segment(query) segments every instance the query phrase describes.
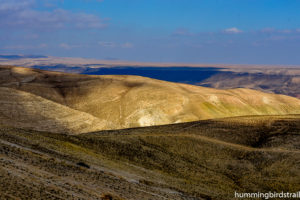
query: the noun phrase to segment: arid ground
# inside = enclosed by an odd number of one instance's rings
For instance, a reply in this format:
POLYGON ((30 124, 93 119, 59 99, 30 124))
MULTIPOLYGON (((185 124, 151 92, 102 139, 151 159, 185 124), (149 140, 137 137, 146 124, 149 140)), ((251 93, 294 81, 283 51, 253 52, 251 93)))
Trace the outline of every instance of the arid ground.
POLYGON ((234 199, 234 192, 262 192, 277 191, 296 192, 300 190, 300 100, 294 97, 241 88, 223 90, 128 75, 81 75, 10 66, 1 66, 0 74, 0 199, 128 199, 137 200, 180 199, 234 199))
POLYGON ((105 195, 109 199, 233 199, 234 191, 245 192, 253 192, 284 191, 295 192, 300 190, 299 178, 300 170, 300 115, 288 115, 286 116, 254 116, 202 121, 170 125, 110 131, 105 131, 76 135, 59 134, 6 127, 1 125, 0 134, 0 199, 105 199, 105 195))

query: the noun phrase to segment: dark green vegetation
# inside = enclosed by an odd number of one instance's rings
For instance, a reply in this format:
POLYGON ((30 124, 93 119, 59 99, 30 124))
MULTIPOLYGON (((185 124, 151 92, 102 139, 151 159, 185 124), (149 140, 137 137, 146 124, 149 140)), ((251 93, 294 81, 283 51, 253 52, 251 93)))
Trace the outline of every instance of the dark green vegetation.
POLYGON ((295 192, 300 190, 300 115, 288 115, 286 116, 253 116, 201 121, 170 125, 98 132, 78 135, 67 135, 12 128, 1 126, 0 133, 0 199, 124 199, 233 199, 234 191, 243 192, 257 192, 280 191, 295 192))

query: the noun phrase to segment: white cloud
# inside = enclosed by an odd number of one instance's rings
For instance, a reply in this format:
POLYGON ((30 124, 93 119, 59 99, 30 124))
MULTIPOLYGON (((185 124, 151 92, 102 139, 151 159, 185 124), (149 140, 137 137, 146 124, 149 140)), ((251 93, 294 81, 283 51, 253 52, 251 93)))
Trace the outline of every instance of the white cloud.
POLYGON ((32 40, 40 38, 39 37, 39 35, 37 34, 26 34, 26 36, 25 34, 23 38, 27 40, 32 40))
POLYGON ((98 29, 106 27, 106 20, 104 20, 95 15, 82 12, 82 13, 68 11, 63 9, 56 9, 45 11, 35 9, 36 1, 34 0, 0 0, 0 27, 11 28, 46 29, 73 28, 93 28, 98 29))
POLYGON ((69 44, 63 43, 62 42, 59 46, 62 48, 67 49, 71 49, 72 48, 69 44))
POLYGON ((279 30, 280 33, 284 33, 287 34, 292 33, 292 30, 286 29, 282 30, 279 30))
POLYGON ((272 41, 280 41, 288 39, 288 37, 281 35, 272 35, 271 37, 267 38, 267 40, 272 41))
POLYGON ((119 48, 117 47, 126 48, 132 48, 134 45, 132 43, 128 42, 123 43, 119 44, 121 43, 109 42, 105 41, 101 41, 97 43, 99 44, 99 45, 103 47, 112 48, 119 48))
POLYGON ((172 34, 174 36, 191 36, 195 34, 191 33, 188 29, 182 28, 178 28, 180 29, 176 29, 172 34))
POLYGON ((19 1, 21 0, 0 0, 0 13, 12 11, 18 11, 22 10, 27 9, 32 6, 34 5, 35 1, 33 0, 25 0, 19 1))
POLYGON ((281 29, 269 28, 265 28, 263 29, 259 32, 272 34, 276 33, 289 34, 295 32, 297 32, 297 28, 296 30, 288 29, 281 29))
POLYGON ((120 46, 123 48, 132 48, 133 46, 133 44, 129 42, 127 42, 123 44, 120 46))
POLYGON ((234 34, 242 33, 243 31, 235 27, 230 28, 224 30, 225 33, 234 34))
POLYGON ((36 45, 12 45, 6 46, 2 49, 13 50, 22 50, 37 49, 43 49, 48 47, 48 45, 43 43, 42 44, 36 45))
POLYGON ((266 27, 268 28, 264 28, 260 31, 263 33, 270 33, 275 32, 275 29, 273 28, 266 27))
POLYGON ((109 42, 101 41, 97 43, 99 44, 99 45, 103 47, 108 47, 112 48, 118 46, 113 42, 109 42))
POLYGON ((64 43, 62 43, 58 46, 61 48, 68 50, 75 48, 78 48, 87 47, 83 45, 70 44, 64 43))

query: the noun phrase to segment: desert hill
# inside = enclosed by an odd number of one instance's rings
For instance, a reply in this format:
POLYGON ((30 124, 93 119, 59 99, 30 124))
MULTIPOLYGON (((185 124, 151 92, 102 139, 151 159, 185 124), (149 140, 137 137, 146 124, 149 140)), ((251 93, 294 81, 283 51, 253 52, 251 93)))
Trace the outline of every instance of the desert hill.
POLYGON ((107 121, 102 121, 95 117, 87 113, 78 111, 65 106, 46 99, 27 92, 25 92, 10 88, 0 87, 0 100, 1 104, 0 111, 0 120, 2 124, 25 128, 38 130, 43 131, 51 130, 54 132, 87 132, 99 130, 106 129, 107 121))
POLYGON ((270 94, 248 89, 234 89, 222 90, 169 82, 137 76, 107 75, 103 76, 93 76, 52 72, 27 68, 8 66, 1 66, 0 71, 0 99, 2 103, 1 114, 2 122, 24 128, 28 127, 35 130, 58 132, 80 133, 108 129, 116 129, 145 126, 159 125, 227 117, 249 115, 269 115, 300 114, 300 100, 289 96, 270 94), (13 113, 9 114, 12 109, 13 113))
POLYGON ((234 192, 258 192, 280 191, 296 192, 300 191, 300 170, 299 166, 300 154, 300 115, 288 115, 286 116, 257 116, 207 120, 169 125, 118 130, 105 131, 76 135, 70 135, 27 130, 4 126, 0 126, 0 199, 106 199, 123 200, 128 199, 183 200, 229 200, 234 199, 234 192))
POLYGON ((219 89, 224 89, 245 88, 257 90, 269 93, 281 94, 300 98, 300 89, 299 85, 300 75, 300 66, 292 65, 252 65, 230 64, 202 64, 180 63, 151 63, 105 60, 101 60, 78 58, 66 58, 35 55, 0 55, 0 65, 24 66, 32 68, 53 71, 57 71, 69 73, 73 73, 95 75, 108 75, 112 74, 129 75, 135 75, 173 82, 185 83, 219 89))

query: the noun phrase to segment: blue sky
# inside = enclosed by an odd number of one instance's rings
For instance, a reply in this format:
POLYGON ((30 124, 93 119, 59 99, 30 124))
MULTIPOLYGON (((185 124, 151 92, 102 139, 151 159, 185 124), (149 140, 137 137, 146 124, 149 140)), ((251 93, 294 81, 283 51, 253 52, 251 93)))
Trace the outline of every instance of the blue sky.
POLYGON ((300 0, 295 0, 0 0, 0 54, 39 54, 64 57, 77 57, 140 61, 170 62, 209 63, 273 64, 300 64, 300 0))

